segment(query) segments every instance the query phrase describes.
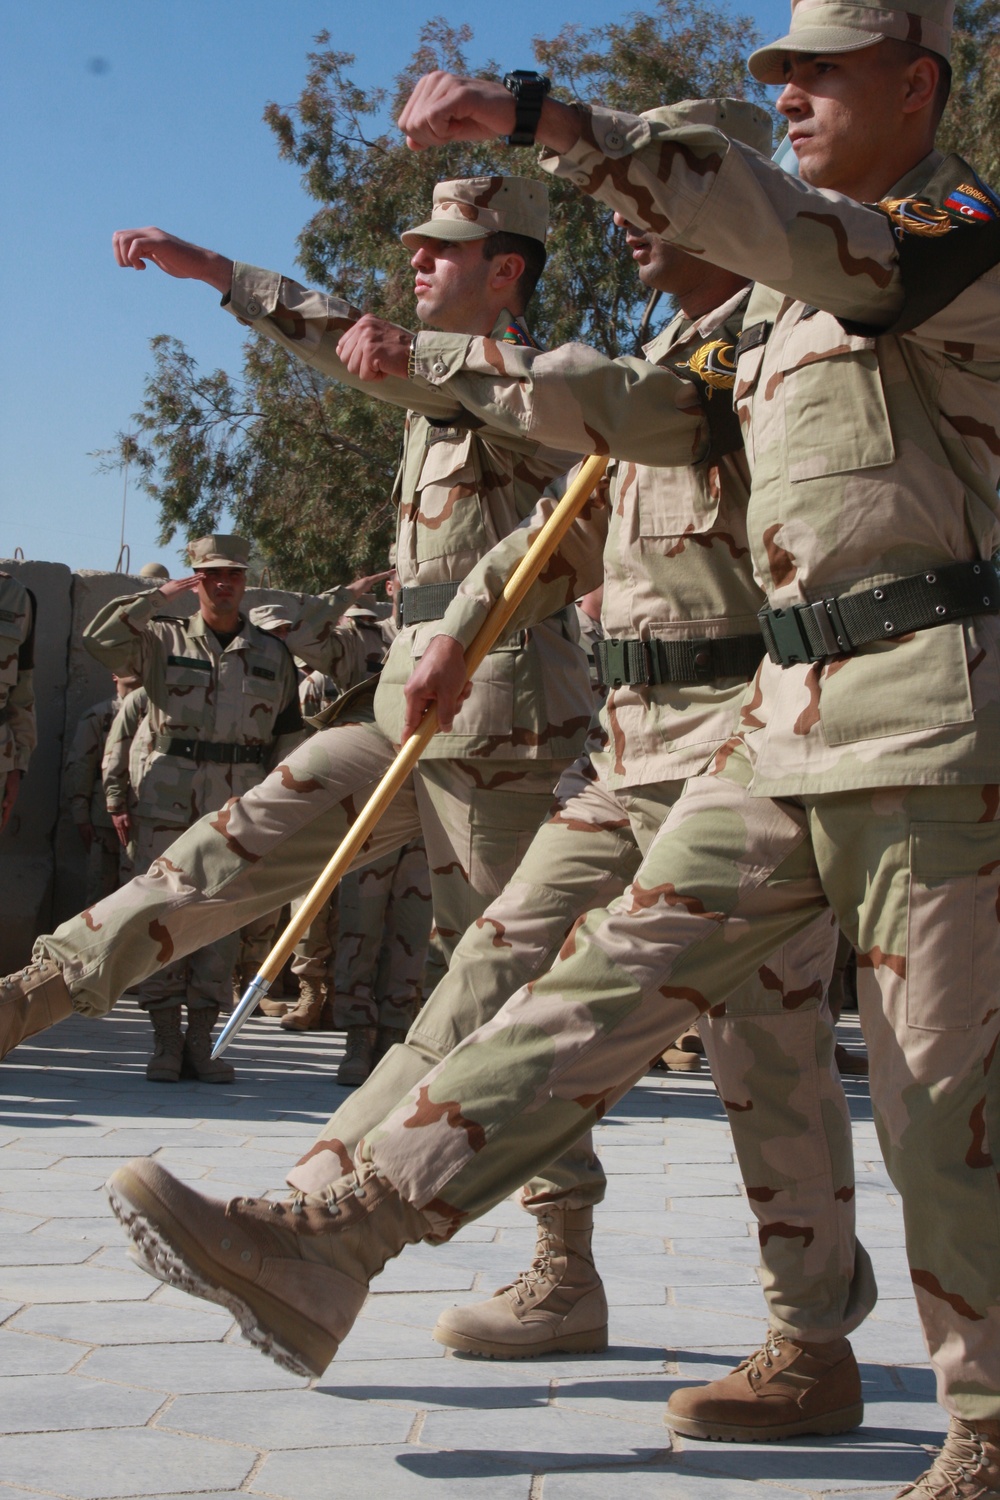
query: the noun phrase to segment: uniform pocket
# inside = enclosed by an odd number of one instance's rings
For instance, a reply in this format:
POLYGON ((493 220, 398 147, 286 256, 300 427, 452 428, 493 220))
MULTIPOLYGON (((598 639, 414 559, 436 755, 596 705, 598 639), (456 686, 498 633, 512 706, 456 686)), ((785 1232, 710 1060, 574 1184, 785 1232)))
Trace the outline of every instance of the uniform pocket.
POLYGON ((794 482, 892 464, 895 454, 874 339, 846 333, 833 317, 820 313, 801 321, 787 338, 775 380, 783 389, 789 478, 794 482))
POLYGON ((633 481, 637 487, 638 531, 641 538, 660 538, 673 541, 683 536, 708 532, 717 520, 721 497, 718 483, 709 483, 709 477, 700 466, 668 469, 638 468, 633 481))
POLYGON ((424 457, 416 490, 413 518, 416 540, 417 563, 441 556, 472 551, 481 556, 497 538, 488 536, 484 525, 480 496, 480 483, 473 435, 468 432, 456 437, 430 442, 424 457))
POLYGON ((170 656, 164 670, 164 677, 166 693, 166 713, 169 720, 169 732, 180 734, 185 728, 200 729, 205 722, 207 693, 212 681, 212 668, 209 662, 202 664, 196 660, 170 656))
POLYGON ((950 725, 972 723, 974 717, 963 627, 956 622, 915 633, 909 640, 876 642, 822 672, 819 709, 823 733, 828 746, 848 745, 857 741, 928 731, 950 725))
POLYGON ((977 980, 980 1000, 984 985, 993 986, 1000 961, 1000 824, 919 823, 911 825, 906 960, 906 1024, 918 1030, 945 1031, 968 1029, 981 1023, 981 1004, 976 1004, 977 980))

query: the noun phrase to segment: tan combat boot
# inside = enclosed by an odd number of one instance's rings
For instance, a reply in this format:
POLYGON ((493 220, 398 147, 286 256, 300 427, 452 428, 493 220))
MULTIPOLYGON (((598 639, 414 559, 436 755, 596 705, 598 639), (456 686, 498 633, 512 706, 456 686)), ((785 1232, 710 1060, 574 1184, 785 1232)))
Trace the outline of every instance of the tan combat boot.
POLYGON ((154 1051, 146 1066, 147 1081, 179 1083, 183 1064, 184 1045, 181 1026, 181 1001, 177 1004, 149 1010, 148 1015, 154 1031, 154 1051))
POLYGON ((856 1428, 864 1417, 859 1372, 850 1344, 843 1338, 827 1344, 797 1344, 774 1330, 768 1333, 764 1346, 727 1376, 700 1387, 684 1388, 674 1392, 667 1405, 665 1423, 683 1436, 716 1441, 772 1441, 805 1434, 835 1435, 856 1428))
POLYGON ((336 1082, 341 1085, 353 1087, 361 1084, 367 1079, 372 1069, 375 1049, 378 1035, 377 1028, 373 1026, 349 1026, 346 1032, 345 1054, 336 1074, 336 1082))
POLYGON ((106 1187, 112 1208, 131 1238, 139 1264, 152 1275, 180 1289, 224 1306, 237 1317, 248 1341, 279 1364, 303 1376, 318 1376, 324 1371, 366 1300, 369 1281, 406 1245, 423 1239, 430 1229, 426 1219, 371 1169, 341 1178, 318 1195, 299 1196, 282 1203, 252 1198, 233 1198, 228 1204, 203 1196, 177 1180, 150 1158, 138 1158, 115 1170, 106 1187))
POLYGON ((439 1317, 433 1333, 435 1341, 455 1349, 489 1358, 524 1359, 560 1352, 601 1352, 608 1346, 608 1310, 604 1289, 592 1257, 593 1209, 567 1210, 554 1205, 539 1212, 536 1254, 530 1269, 520 1275, 512 1285, 499 1289, 489 1301, 450 1309, 439 1317))
MULTIPOLYGON (((257 967, 252 964, 242 964, 237 966, 233 976, 234 1007, 240 1000, 257 973, 257 967)), ((266 1017, 277 1018, 284 1016, 291 1007, 281 998, 272 999, 266 996, 258 999, 257 1009, 266 1017)))
POLYGON ((21 970, 0 979, 0 1059, 23 1040, 41 1032, 70 1015, 73 1010, 71 998, 60 967, 51 960, 45 959, 31 963, 21 970))
POLYGON ((188 1009, 188 1024, 183 1046, 183 1076, 212 1084, 228 1084, 234 1082, 235 1072, 233 1066, 222 1058, 212 1059, 212 1031, 219 1014, 219 1006, 213 1005, 188 1009))
POLYGON ((911 1496, 916 1500, 985 1500, 1000 1493, 1000 1420, 966 1422, 952 1417, 944 1445, 933 1465, 912 1484, 897 1492, 896 1500, 911 1496))
POLYGON ((297 1031, 320 1030, 321 1017, 325 998, 322 985, 313 985, 309 980, 299 979, 299 998, 294 1008, 290 1010, 282 1017, 280 1024, 283 1029, 297 1031))
POLYGON ((669 1046, 665 1048, 659 1060, 659 1065, 667 1071, 676 1072, 700 1072, 702 1065, 701 1059, 704 1054, 704 1047, 696 1025, 690 1027, 669 1046))

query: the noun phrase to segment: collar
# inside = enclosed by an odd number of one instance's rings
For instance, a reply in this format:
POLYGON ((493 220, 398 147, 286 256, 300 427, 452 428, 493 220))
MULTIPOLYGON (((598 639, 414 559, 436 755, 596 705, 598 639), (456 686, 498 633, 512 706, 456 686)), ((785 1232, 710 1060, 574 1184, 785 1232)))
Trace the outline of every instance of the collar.
POLYGON ((750 284, 742 288, 730 298, 694 322, 681 312, 649 343, 643 346, 643 354, 648 361, 656 363, 663 359, 671 350, 693 339, 705 337, 726 322, 748 297, 751 289, 750 284))

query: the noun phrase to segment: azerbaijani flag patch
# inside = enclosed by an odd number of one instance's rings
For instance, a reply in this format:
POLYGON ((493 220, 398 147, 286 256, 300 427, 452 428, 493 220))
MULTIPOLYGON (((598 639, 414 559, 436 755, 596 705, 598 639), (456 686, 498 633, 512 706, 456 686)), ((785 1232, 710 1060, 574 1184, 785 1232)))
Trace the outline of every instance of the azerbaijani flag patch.
POLYGON ((944 207, 953 214, 965 220, 983 223, 995 220, 1000 214, 1000 200, 977 179, 974 183, 963 183, 954 189, 945 200, 944 207))

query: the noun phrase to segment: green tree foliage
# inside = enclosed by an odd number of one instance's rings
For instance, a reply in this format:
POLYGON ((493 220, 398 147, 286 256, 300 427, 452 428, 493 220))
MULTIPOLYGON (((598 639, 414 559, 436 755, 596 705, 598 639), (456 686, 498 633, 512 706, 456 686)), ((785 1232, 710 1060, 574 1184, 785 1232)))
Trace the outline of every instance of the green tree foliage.
POLYGON ((958 0, 955 13, 955 31, 952 50, 953 80, 951 96, 939 133, 939 144, 944 151, 957 151, 966 158, 995 190, 1000 190, 1000 0, 958 0))
MULTIPOLYGON (((389 497, 400 443, 401 413, 320 377, 267 341, 251 335, 244 346, 242 374, 201 373, 181 343, 163 335, 153 341, 154 362, 132 436, 119 438, 118 456, 138 465, 142 485, 159 506, 162 542, 208 532, 226 521, 251 538, 276 584, 312 590, 384 565, 393 526, 389 497)), ((309 56, 305 86, 293 109, 269 104, 264 112, 283 157, 300 170, 308 192, 319 206, 298 239, 302 280, 404 324, 413 322, 412 273, 398 234, 426 216, 434 183, 442 178, 493 173, 539 174, 535 153, 486 143, 413 154, 392 124, 417 78, 434 67, 495 78, 503 72, 496 63, 470 64, 471 30, 438 19, 426 24, 411 62, 388 89, 363 90, 350 79, 354 57, 333 50, 325 32, 309 56)), ((658 0, 652 8, 590 31, 570 25, 551 40, 536 39, 535 54, 562 98, 600 99, 631 111, 714 93, 761 95, 742 64, 756 38, 750 21, 698 0, 658 0)), ((549 262, 529 317, 543 344, 581 338, 610 354, 634 348, 647 301, 605 209, 553 178, 549 262)))

